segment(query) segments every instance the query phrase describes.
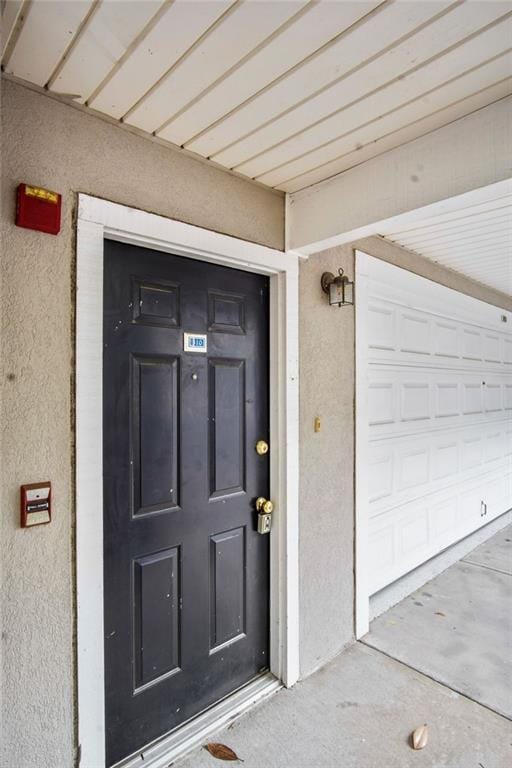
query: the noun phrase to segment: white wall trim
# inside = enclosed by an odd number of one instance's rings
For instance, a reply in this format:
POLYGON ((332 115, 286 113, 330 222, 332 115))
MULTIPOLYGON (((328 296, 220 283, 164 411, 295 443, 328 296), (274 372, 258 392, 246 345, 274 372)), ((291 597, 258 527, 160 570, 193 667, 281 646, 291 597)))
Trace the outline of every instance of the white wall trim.
POLYGON ((103 622, 103 510, 102 469, 102 389, 103 249, 104 239, 116 240, 266 275, 270 277, 270 311, 271 463, 271 495, 276 504, 275 520, 271 536, 271 586, 270 667, 273 674, 288 687, 299 678, 298 462, 298 259, 295 254, 286 253, 115 203, 79 194, 77 236, 76 374, 76 533, 77 589, 78 721, 81 768, 105 768, 105 756, 103 622))
POLYGON ((290 224, 291 220, 291 213, 290 209, 291 203, 291 198, 289 193, 285 193, 285 215, 284 219, 285 227, 285 249, 288 254, 291 254, 302 260, 306 260, 309 258, 308 254, 293 250, 289 246, 291 238, 290 224))
POLYGON ((368 480, 367 473, 369 464, 368 455, 368 395, 367 336, 367 305, 368 279, 366 266, 368 255, 356 250, 355 255, 355 424, 355 600, 355 639, 363 637, 369 630, 368 543, 368 495, 366 491, 368 480))

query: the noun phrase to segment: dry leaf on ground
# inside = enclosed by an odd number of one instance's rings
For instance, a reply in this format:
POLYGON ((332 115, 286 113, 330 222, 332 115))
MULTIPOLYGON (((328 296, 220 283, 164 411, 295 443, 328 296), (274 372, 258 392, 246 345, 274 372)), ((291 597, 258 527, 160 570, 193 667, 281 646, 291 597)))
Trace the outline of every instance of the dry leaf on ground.
POLYGON ((427 745, 428 741, 428 728, 426 724, 425 724, 416 728, 411 735, 411 741, 413 749, 417 750, 421 750, 427 745))
POLYGON ((210 754, 214 757, 221 760, 230 761, 235 761, 239 759, 236 753, 229 747, 223 744, 219 743, 208 743, 205 747, 210 754))

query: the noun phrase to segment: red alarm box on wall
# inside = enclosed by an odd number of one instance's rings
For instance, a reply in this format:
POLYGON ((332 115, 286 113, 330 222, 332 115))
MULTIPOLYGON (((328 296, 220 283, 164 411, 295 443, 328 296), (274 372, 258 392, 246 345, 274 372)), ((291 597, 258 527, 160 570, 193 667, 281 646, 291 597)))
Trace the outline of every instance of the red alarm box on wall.
POLYGON ((32 186, 23 183, 18 185, 17 192, 16 225, 22 227, 57 235, 60 230, 61 212, 61 195, 57 193, 43 188, 32 186))
POLYGON ((22 528, 26 528, 51 522, 51 484, 49 481, 22 485, 20 489, 20 523, 22 528))

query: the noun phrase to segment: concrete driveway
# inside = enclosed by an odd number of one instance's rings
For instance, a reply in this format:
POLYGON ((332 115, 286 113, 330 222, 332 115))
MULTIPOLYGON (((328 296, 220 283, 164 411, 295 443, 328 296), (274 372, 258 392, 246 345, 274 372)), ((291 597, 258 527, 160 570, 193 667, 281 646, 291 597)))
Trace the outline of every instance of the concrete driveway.
MULTIPOLYGON (((290 690, 284 690, 209 740, 223 743, 234 749, 246 768, 509 768, 512 764, 511 682, 507 681, 511 666, 510 631, 512 572, 511 565, 512 525, 373 622, 370 633, 362 643, 356 643, 322 669, 290 690), (423 751, 414 752, 407 741, 410 733, 417 726, 427 722, 431 738, 423 751)), ((179 763, 181 768, 214 768, 222 764, 201 747, 179 763)))

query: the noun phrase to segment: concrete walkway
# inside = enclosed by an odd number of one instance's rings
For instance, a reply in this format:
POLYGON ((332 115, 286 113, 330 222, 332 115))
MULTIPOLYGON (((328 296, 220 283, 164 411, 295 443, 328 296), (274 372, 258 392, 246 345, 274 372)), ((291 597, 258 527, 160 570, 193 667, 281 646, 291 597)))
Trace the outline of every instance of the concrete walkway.
MULTIPOLYGON (((512 661, 505 635, 510 632, 510 590, 512 583, 509 552, 512 534, 510 528, 483 545, 415 594, 377 619, 364 643, 355 644, 325 667, 290 690, 284 690, 212 738, 233 748, 247 768, 508 768, 512 765, 512 722, 497 711, 509 711, 510 690, 501 680, 509 668, 501 655, 512 661), (423 722, 429 725, 430 741, 422 752, 414 752, 407 743, 410 732, 423 722)), ((179 763, 180 768, 219 768, 223 764, 200 748, 179 763)))
POLYGON ((371 631, 363 641, 495 711, 512 719, 512 526, 508 526, 403 601, 372 622, 371 631))

